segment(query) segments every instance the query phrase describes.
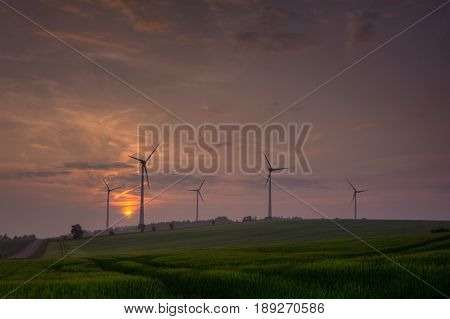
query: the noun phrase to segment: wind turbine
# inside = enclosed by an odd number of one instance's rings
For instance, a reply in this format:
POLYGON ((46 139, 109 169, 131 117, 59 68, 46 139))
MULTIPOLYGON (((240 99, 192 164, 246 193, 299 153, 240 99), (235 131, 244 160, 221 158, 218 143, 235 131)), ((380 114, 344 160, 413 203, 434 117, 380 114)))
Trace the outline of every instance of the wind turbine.
POLYGON ((352 204, 354 201, 354 218, 356 221, 357 217, 357 194, 362 193, 368 191, 366 190, 360 190, 356 189, 354 185, 347 179, 346 179, 349 184, 352 188, 353 189, 353 193, 352 204))
POLYGON ((268 218, 271 219, 272 217, 272 188, 271 184, 272 180, 272 172, 275 172, 280 171, 285 169, 287 168, 273 168, 266 154, 264 152, 264 155, 268 165, 268 176, 266 180, 266 184, 265 185, 269 184, 269 190, 268 209, 268 218))
POLYGON ((106 185, 107 197, 107 201, 106 218, 106 229, 109 229, 109 211, 110 193, 115 190, 119 189, 123 186, 121 186, 114 188, 111 189, 107 182, 103 179, 104 184, 106 185))
POLYGON ((199 209, 199 195, 203 202, 204 200, 202 196, 201 191, 201 190, 205 181, 205 179, 204 178, 198 189, 191 189, 187 191, 195 191, 196 193, 196 222, 198 222, 198 218, 199 214, 198 215, 199 209))
POLYGON ((156 150, 159 146, 161 144, 158 144, 148 157, 144 160, 133 156, 128 155, 131 158, 138 161, 141 165, 141 181, 140 202, 140 208, 139 223, 138 228, 142 233, 145 229, 144 212, 144 171, 146 178, 148 187, 150 190, 150 185, 148 176, 147 167, 146 168, 147 163, 156 150))

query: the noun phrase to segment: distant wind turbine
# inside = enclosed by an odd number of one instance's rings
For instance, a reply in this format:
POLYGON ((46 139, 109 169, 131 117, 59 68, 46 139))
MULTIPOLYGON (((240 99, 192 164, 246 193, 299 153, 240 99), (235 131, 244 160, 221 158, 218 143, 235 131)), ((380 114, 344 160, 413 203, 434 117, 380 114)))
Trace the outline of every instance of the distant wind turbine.
POLYGON ((191 189, 186 191, 195 191, 196 193, 196 222, 198 222, 199 212, 199 195, 203 202, 204 200, 202 196, 201 191, 201 190, 205 181, 205 179, 204 178, 198 189, 191 189))
POLYGON ((146 178, 148 187, 150 190, 150 185, 148 176, 147 167, 146 168, 147 163, 156 150, 159 146, 161 144, 158 144, 148 157, 145 160, 137 158, 133 156, 128 156, 131 158, 138 161, 141 165, 141 185, 140 208, 140 212, 138 229, 142 232, 145 230, 144 209, 144 171, 146 178))
POLYGON ((111 189, 107 182, 103 179, 104 184, 106 185, 107 197, 107 201, 106 218, 106 229, 109 229, 109 211, 110 203, 109 205, 110 199, 110 193, 115 190, 119 189, 123 186, 121 186, 114 188, 111 189))
POLYGON ((357 190, 353 184, 347 179, 346 179, 348 183, 352 188, 353 189, 353 193, 352 204, 354 201, 354 218, 356 221, 357 217, 357 194, 362 193, 367 191, 369 190, 357 190))
POLYGON ((285 169, 287 168, 273 168, 266 154, 264 152, 264 155, 268 165, 268 176, 266 180, 266 184, 265 185, 269 184, 269 188, 268 211, 268 218, 271 219, 272 217, 272 172, 275 172, 280 171, 285 169))

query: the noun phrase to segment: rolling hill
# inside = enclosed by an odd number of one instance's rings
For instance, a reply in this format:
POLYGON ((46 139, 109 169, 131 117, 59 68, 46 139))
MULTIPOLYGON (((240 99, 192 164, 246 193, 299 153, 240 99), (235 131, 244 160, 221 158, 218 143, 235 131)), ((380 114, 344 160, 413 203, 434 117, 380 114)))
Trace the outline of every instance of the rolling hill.
MULTIPOLYGON (((100 236, 88 244, 76 250, 72 256, 82 257, 86 256, 136 254, 162 250, 181 250, 201 248, 255 246, 289 243, 298 243, 347 239, 354 241, 353 237, 328 220, 273 220, 199 227, 151 232, 126 234, 111 236, 100 236)), ((450 228, 450 222, 442 221, 413 221, 361 220, 335 220, 341 225, 353 233, 363 238, 386 236, 419 235, 429 234, 432 229, 443 228, 450 228)), ((62 242, 54 241, 50 243, 45 257, 58 257, 84 244, 88 239, 81 240, 69 240, 62 242)))

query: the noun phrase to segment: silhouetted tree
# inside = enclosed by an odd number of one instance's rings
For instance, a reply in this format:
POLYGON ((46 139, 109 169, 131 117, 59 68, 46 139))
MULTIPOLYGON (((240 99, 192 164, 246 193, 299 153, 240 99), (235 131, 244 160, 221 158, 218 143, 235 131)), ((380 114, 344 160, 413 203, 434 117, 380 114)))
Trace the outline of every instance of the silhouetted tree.
POLYGON ((169 224, 171 230, 175 229, 174 228, 174 224, 172 223, 169 224))
POLYGON ((76 225, 72 225, 71 232, 73 239, 81 239, 83 235, 83 231, 81 225, 77 224, 76 225))
POLYGON ((111 229, 109 231, 109 236, 111 236, 115 235, 114 231, 111 229))
POLYGON ((156 227, 154 226, 152 226, 152 230, 153 232, 156 231, 156 227))
POLYGON ((213 218, 212 223, 212 225, 215 225, 215 220, 213 218))

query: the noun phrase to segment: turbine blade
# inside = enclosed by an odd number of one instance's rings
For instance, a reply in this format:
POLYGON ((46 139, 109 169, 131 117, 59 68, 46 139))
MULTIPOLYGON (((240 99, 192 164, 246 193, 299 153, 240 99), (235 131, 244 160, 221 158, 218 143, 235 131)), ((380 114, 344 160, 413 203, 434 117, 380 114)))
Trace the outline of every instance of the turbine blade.
POLYGON ((149 180, 147 169, 145 164, 143 164, 143 165, 145 172, 147 182, 148 186, 149 190, 150 189, 150 185, 149 180))
POLYGON ((351 207, 356 197, 356 194, 354 193, 351 201, 349 205, 349 207, 351 207))
POLYGON ((153 154, 157 149, 160 145, 161 144, 158 144, 151 153, 146 160, 146 162, 150 159, 153 154))
POLYGON ((113 191, 121 188, 125 185, 121 185, 121 186, 111 189, 111 191, 113 191))
POLYGON ((203 179, 203 180, 198 189, 200 191, 206 179, 207 178, 203 179))
POLYGON ((269 174, 266 179, 266 181, 265 185, 266 187, 268 183, 271 175, 269 174))
POLYGON ((351 182, 347 179, 346 179, 349 185, 351 186, 354 191, 358 191, 356 189, 351 182))
POLYGON ((281 168, 274 168, 271 170, 276 171, 280 171, 288 168, 283 168, 285 167, 281 168))
POLYGON ((370 190, 365 189, 367 190, 362 190, 356 191, 359 193, 361 193, 369 191, 370 190))
POLYGON ((128 155, 128 157, 129 157, 138 161, 142 161, 140 159, 133 156, 128 155))
POLYGON ((267 162, 267 163, 269 166, 269 168, 273 168, 272 167, 268 158, 266 154, 264 153, 263 153, 267 162))
POLYGON ((109 189, 109 186, 103 177, 103 181, 107 188, 109 189))
POLYGON ((200 191, 198 191, 198 193, 203 202, 204 202, 204 200, 200 191))

